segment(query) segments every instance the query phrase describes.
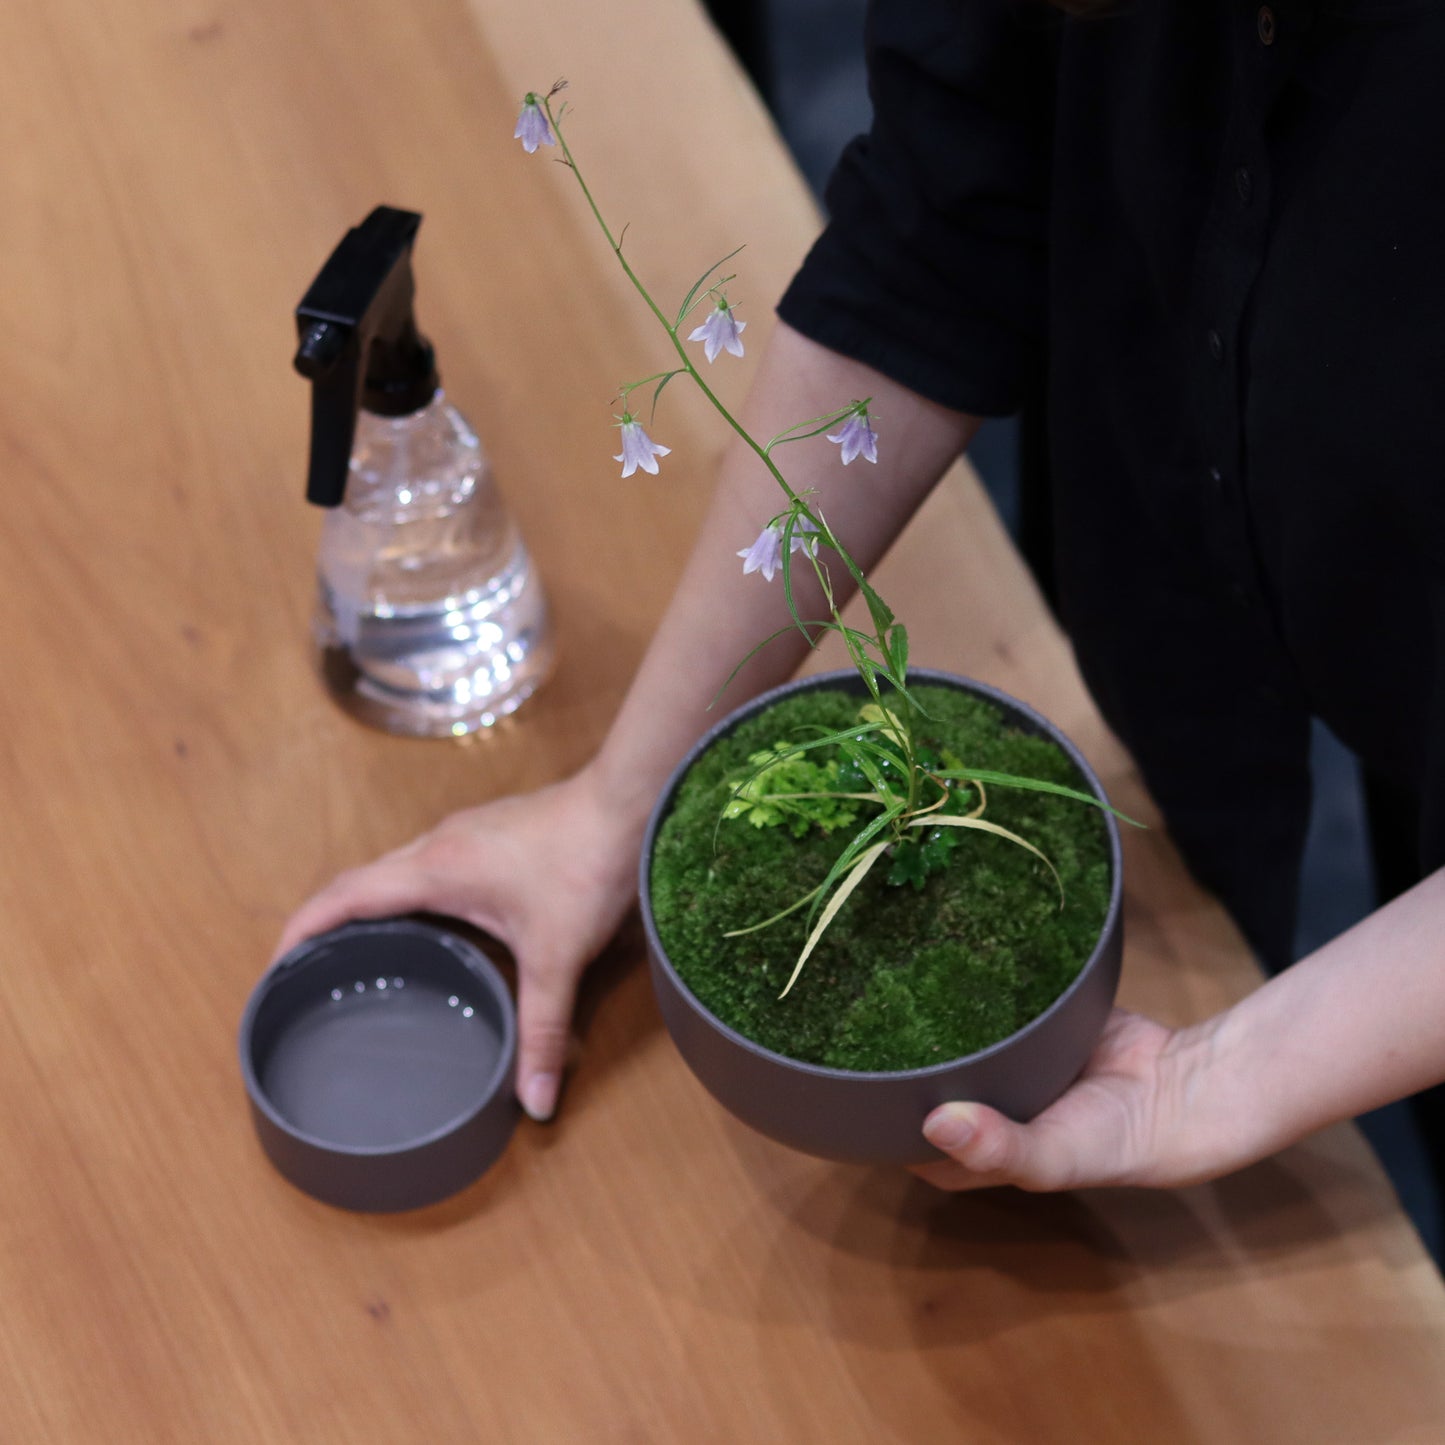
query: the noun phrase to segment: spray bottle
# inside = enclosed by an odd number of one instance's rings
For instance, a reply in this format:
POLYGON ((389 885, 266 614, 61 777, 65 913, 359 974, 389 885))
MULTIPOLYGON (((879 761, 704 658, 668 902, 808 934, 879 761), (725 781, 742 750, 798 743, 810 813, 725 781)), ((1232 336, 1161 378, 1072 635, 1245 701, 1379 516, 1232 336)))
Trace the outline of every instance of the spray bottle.
POLYGON ((411 255, 421 215, 379 206, 338 245, 297 308, 297 370, 312 382, 312 429, 307 499, 327 509, 318 558, 318 601, 313 633, 320 672, 335 700, 361 720, 395 733, 419 736, 459 736, 490 725, 519 706, 547 676, 553 651, 546 601, 527 550, 495 486, 477 436, 440 388, 433 349, 414 325, 411 255))

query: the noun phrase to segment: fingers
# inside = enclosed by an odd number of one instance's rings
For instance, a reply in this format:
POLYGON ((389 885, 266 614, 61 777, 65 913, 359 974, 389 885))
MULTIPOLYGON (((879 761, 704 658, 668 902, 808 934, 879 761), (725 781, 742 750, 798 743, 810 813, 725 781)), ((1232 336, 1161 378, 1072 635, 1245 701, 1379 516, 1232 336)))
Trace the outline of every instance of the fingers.
MULTIPOLYGON (((579 818, 577 798, 560 786, 529 798, 505 800, 451 816, 418 838, 373 863, 344 873, 302 905, 287 923, 278 944, 278 957, 306 938, 351 920, 421 911, 460 918, 500 940, 511 950, 518 969, 518 1051, 516 1085, 519 1100, 530 1116, 543 1121, 554 1114, 567 1061, 578 977, 616 924, 624 899, 631 897, 632 870, 626 867, 598 869, 588 850, 596 830, 587 812, 579 818), (559 858, 547 859, 559 836, 574 840, 559 858)), ((597 853, 608 859, 617 852, 614 841, 604 837, 597 853)))
POLYGON ((526 1112, 535 1120, 549 1120, 555 1111, 570 1043, 572 1017, 578 978, 578 970, 561 965, 539 966, 535 960, 519 969, 517 1098, 526 1112))
MULTIPOLYGON (((534 927, 491 929, 506 936, 518 961, 518 1044, 517 1095, 524 1109, 535 1119, 548 1120, 555 1112, 571 1039, 571 1023, 578 978, 588 953, 573 940, 537 940, 534 927)), ((352 919, 381 917, 421 910, 467 917, 480 925, 494 921, 482 918, 475 907, 465 907, 447 883, 446 871, 428 865, 426 852, 413 846, 341 875, 302 906, 288 922, 276 949, 279 958, 303 940, 352 919)))
POLYGON ((287 922, 272 959, 281 957, 303 940, 353 919, 376 918, 434 907, 426 875, 408 864, 404 859, 393 856, 344 873, 302 905, 287 922))
POLYGON ((1066 1136, 1041 1119, 1026 1125, 1015 1123, 990 1107, 972 1103, 947 1103, 932 1112, 922 1127, 927 1139, 950 1157, 947 1161, 917 1167, 915 1174, 945 1189, 959 1190, 1008 1184, 1033 1192, 1070 1188, 1076 1181, 1077 1164, 1066 1136))

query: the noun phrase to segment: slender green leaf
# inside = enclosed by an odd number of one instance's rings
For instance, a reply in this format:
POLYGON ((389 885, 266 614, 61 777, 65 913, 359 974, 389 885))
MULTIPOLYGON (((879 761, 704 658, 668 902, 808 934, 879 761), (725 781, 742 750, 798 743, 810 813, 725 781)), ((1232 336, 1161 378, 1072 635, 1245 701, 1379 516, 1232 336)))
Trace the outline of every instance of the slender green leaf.
POLYGON ((665 373, 662 377, 654 392, 651 405, 650 423, 655 420, 655 415, 658 402, 664 388, 674 377, 682 373, 682 368, 665 373))
POLYGON ((851 871, 833 896, 816 924, 796 962, 792 973, 779 998, 786 997, 796 981, 806 961, 843 904, 863 879, 876 860, 888 848, 888 842, 884 841, 873 846, 858 858, 851 871))
POLYGON ((725 932, 722 936, 726 938, 740 937, 766 928, 782 920, 813 900, 821 890, 821 884, 775 915, 758 923, 746 927, 725 932))
POLYGON ((853 665, 860 678, 874 702, 881 704, 881 696, 877 685, 875 665, 867 655, 866 645, 874 641, 853 629, 844 627, 841 634, 853 665))
POLYGON ((850 639, 860 647, 872 646, 876 648, 876 639, 872 635, 845 625, 839 628, 845 635, 845 639, 850 639))
POLYGON ((950 770, 937 773, 939 777, 965 781, 975 780, 996 785, 1054 794, 1089 804, 1111 813, 1122 821, 1139 828, 1147 827, 1090 793, 1050 782, 980 769, 966 768, 960 770, 950 770))
POLYGON ((839 745, 846 758, 853 762, 863 774, 874 790, 884 795, 893 796, 896 790, 888 788, 886 777, 878 763, 887 761, 896 765, 896 759, 878 749, 850 742, 839 745))
MULTIPOLYGON (((782 551, 781 562, 785 600, 796 627, 807 636, 806 628, 800 616, 794 594, 792 578, 792 555, 790 547, 785 540, 782 551)), ((809 636, 810 646, 817 646, 809 636)))
POLYGON ((789 744, 785 757, 832 743, 841 743, 870 736, 878 731, 876 724, 867 724, 861 723, 845 729, 833 730, 824 730, 818 725, 811 725, 818 728, 819 736, 808 741, 789 744))
MULTIPOLYGON (((837 858, 820 886, 820 893, 826 894, 846 871, 860 852, 905 811, 905 804, 898 802, 891 805, 872 820, 853 837, 837 858)), ((808 920, 810 927, 818 910, 820 899, 815 899, 808 920)))
POLYGON ((845 755, 852 758, 868 777, 868 782, 873 782, 876 772, 870 773, 870 769, 893 767, 901 772, 907 770, 907 759, 898 748, 885 743, 876 743, 873 738, 881 734, 880 725, 875 722, 863 725, 869 730, 839 745, 845 755))
MULTIPOLYGON (((708 705, 709 711, 715 705, 745 665, 766 646, 783 635, 791 633, 796 630, 796 624, 790 623, 771 634, 750 650, 734 667, 725 681, 708 705)), ((837 630, 838 624, 829 621, 817 620, 809 620, 802 625, 806 627, 816 627, 823 631, 837 630)), ((816 647, 816 643, 810 638, 810 645, 816 647)))
POLYGON ((927 718, 931 716, 911 690, 901 683, 891 671, 885 671, 880 668, 879 675, 885 677, 908 707, 920 717, 927 718))
MULTIPOLYGON (((840 418, 834 415, 810 430, 802 431, 794 428, 771 439, 764 448, 764 452, 769 455, 777 446, 801 440, 810 439, 826 432, 832 427, 838 424, 840 418)), ((803 426, 809 425, 803 422, 803 426)))
POLYGON ((774 446, 787 442, 815 437, 843 420, 854 409, 850 406, 845 408, 798 423, 775 435, 764 447, 764 453, 770 452, 774 446), (812 428, 805 432, 802 428, 812 428))
POLYGON ((859 566, 845 549, 839 548, 838 552, 864 596, 880 642, 894 621, 894 614, 868 581, 859 566))
POLYGON ((906 628, 901 624, 896 624, 891 631, 888 656, 890 667, 890 680, 902 693, 909 655, 909 641, 906 628))
POLYGON ((982 819, 949 815, 931 814, 927 817, 914 820, 909 826, 918 827, 943 826, 965 828, 981 831, 1005 838, 1037 856, 1048 868, 1054 878, 1060 894, 1060 908, 1064 906, 1064 891, 1062 881, 1053 864, 1041 850, 1017 834, 1001 826, 982 819))
POLYGON ((691 308, 695 296, 707 280, 734 256, 740 253, 746 246, 739 246, 704 271, 687 293, 677 315, 674 326, 679 327, 691 308))

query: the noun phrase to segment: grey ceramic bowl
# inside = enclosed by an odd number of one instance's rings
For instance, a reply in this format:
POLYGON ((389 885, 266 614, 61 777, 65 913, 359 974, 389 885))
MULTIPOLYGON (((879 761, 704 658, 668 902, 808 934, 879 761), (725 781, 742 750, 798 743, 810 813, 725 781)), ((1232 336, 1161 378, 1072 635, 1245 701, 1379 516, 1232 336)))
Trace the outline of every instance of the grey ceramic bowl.
MULTIPOLYGON (((760 1046, 720 1021, 696 998, 677 973, 659 940, 650 904, 650 866, 654 840, 685 772, 718 738, 779 699, 804 689, 830 687, 863 693, 861 684, 851 670, 803 679, 766 692, 727 717, 701 739, 675 771, 654 810, 643 847, 640 889, 653 983, 664 1022, 687 1064, 717 1100, 738 1118, 769 1137, 807 1153, 836 1161, 883 1165, 923 1164, 941 1156, 922 1136, 921 1125, 932 1108, 951 1099, 983 1102, 1020 1121, 1030 1119, 1059 1097, 1082 1070, 1103 1029, 1115 998, 1122 956, 1122 876, 1118 827, 1112 815, 1105 812, 1113 882, 1106 918, 1094 949, 1070 987, 1044 1012, 1010 1037, 978 1053, 929 1067, 889 1073, 852 1072, 800 1062, 760 1046)), ((1073 744, 1049 722, 1024 704, 986 685, 944 673, 914 668, 910 682, 960 687, 993 702, 1017 728, 1051 739, 1070 757, 1091 790, 1103 800, 1103 786, 1073 744)))
POLYGON ((437 926, 405 918, 354 923, 304 942, 272 967, 252 992, 240 1028, 240 1062, 257 1134, 269 1159, 290 1182, 324 1202, 363 1212, 405 1210, 436 1202, 469 1184, 494 1162, 509 1141, 518 1114, 512 1087, 516 1047, 515 1011, 506 984, 488 959, 470 943, 437 926))

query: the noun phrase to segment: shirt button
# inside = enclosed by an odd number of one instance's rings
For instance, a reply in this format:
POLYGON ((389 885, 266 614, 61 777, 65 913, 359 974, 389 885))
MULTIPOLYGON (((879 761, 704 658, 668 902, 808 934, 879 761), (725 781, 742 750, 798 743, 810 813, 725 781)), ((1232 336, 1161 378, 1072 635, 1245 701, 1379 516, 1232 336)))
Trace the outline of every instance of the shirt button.
POLYGON ((1274 12, 1267 4, 1260 7, 1257 13, 1257 32, 1260 43, 1266 46, 1273 45, 1276 34, 1276 24, 1274 12))
POLYGON ((1248 167, 1241 166, 1237 168, 1234 174, 1236 189, 1240 202, 1244 206, 1248 206, 1252 200, 1253 186, 1252 173, 1248 167))
POLYGON ((1249 588, 1243 581, 1236 579, 1229 582, 1226 589, 1228 597, 1237 607, 1248 608, 1251 600, 1251 594, 1249 588))
POLYGON ((1210 356, 1215 362, 1220 362, 1224 359, 1225 351, 1223 339, 1218 331, 1212 329, 1208 332, 1207 343, 1210 356))
POLYGON ((1218 467, 1211 467, 1208 472, 1208 476, 1211 488, 1214 492, 1218 493, 1223 490, 1224 478, 1222 470, 1218 467))

